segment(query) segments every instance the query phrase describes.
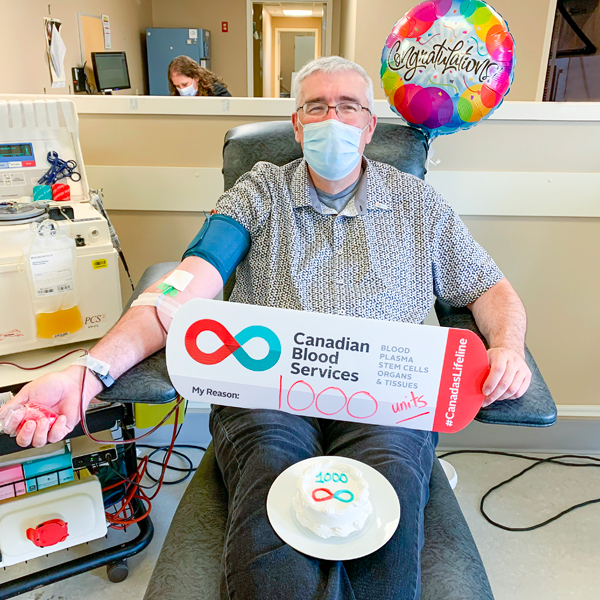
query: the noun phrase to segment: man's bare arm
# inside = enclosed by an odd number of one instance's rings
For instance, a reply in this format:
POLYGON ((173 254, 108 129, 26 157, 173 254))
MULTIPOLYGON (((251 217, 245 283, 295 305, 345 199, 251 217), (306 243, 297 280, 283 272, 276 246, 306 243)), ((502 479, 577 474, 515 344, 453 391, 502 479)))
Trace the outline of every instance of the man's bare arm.
MULTIPOLYGON (((163 347, 167 341, 163 327, 168 330, 172 319, 163 313, 158 313, 163 326, 157 321, 157 310, 152 306, 134 306, 128 310, 108 334, 93 347, 90 353, 95 357, 111 365, 110 373, 115 379, 133 366, 163 347)), ((177 269, 191 273, 194 277, 184 291, 178 293, 174 300, 182 304, 193 298, 214 298, 223 287, 222 279, 216 268, 202 258, 193 256, 185 259, 177 269)), ((171 274, 169 273, 149 287, 145 292, 160 293, 159 285, 171 274)))
POLYGON ((489 347, 488 354, 490 365, 490 373, 483 386, 485 396, 484 407, 497 400, 511 399, 521 397, 527 389, 531 381, 531 373, 525 362, 525 354, 526 314, 524 306, 508 280, 504 278, 474 302, 468 305, 480 330, 488 342, 489 347))
MULTIPOLYGON (((36 424, 32 421, 25 424, 16 438, 19 445, 26 446, 32 444, 37 447, 63 439, 75 426, 79 420, 79 404, 83 394, 84 408, 102 389, 102 384, 93 376, 85 377, 85 390, 81 390, 84 367, 72 366, 61 372, 50 374, 33 381, 23 388, 7 406, 8 408, 23 404, 28 401, 34 401, 49 407, 60 416, 50 430, 45 418, 36 424)), ((153 306, 136 306, 129 309, 105 337, 92 348, 91 355, 109 364, 111 376, 116 379, 133 366, 163 347, 167 341, 163 327, 168 329, 172 319, 163 313, 158 313, 153 306), (160 317, 163 326, 158 321, 160 317)), ((194 277, 184 291, 178 293, 175 300, 181 304, 193 298, 214 298, 223 287, 223 280, 216 268, 202 258, 193 256, 185 259, 177 269, 191 273, 194 277)), ((158 286, 169 274, 148 288, 145 292, 160 292, 158 286)))

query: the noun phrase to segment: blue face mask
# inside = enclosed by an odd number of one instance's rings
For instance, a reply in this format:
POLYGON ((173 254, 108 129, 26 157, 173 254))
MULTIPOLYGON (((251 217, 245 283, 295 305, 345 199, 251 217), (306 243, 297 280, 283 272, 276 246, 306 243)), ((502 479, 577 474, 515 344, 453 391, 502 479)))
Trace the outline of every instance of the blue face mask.
POLYGON ((359 150, 363 129, 348 125, 334 119, 328 119, 319 122, 303 125, 298 121, 303 128, 304 147, 303 148, 304 156, 309 166, 320 176, 327 180, 336 181, 342 179, 351 173, 360 161, 361 157, 359 150))
POLYGON ((179 89, 179 94, 182 96, 195 96, 197 93, 197 88, 196 90, 193 83, 188 86, 184 88, 179 89))

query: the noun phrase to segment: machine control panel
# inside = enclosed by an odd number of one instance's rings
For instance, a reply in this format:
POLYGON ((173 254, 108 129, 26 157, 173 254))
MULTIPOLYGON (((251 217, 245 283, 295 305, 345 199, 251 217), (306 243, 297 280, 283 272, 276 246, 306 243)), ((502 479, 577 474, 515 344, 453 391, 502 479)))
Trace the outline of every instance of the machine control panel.
POLYGON ((0 144, 0 169, 7 168, 20 168, 35 167, 36 163, 32 143, 27 142, 25 143, 8 143, 0 144))

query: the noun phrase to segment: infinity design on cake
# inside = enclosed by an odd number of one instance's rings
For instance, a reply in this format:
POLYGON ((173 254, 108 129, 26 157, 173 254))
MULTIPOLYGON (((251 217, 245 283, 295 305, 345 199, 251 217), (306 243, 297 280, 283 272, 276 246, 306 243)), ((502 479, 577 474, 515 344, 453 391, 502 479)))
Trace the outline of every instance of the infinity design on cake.
POLYGON ((312 498, 317 502, 322 502, 334 499, 338 500, 342 502, 347 503, 354 501, 354 494, 349 490, 338 490, 333 494, 330 489, 324 488, 318 488, 312 491, 312 498), (321 497, 317 497, 317 492, 323 492, 327 495, 321 497), (342 494, 348 497, 346 498, 342 498, 342 494))
POLYGON ((254 371, 265 371, 273 367, 279 360, 281 353, 281 344, 279 339, 273 331, 263 326, 255 325, 247 327, 234 336, 219 322, 211 319, 202 319, 192 324, 187 330, 185 336, 185 346, 190 357, 200 364, 213 365, 220 363, 232 354, 244 368, 254 371), (206 331, 212 332, 223 342, 223 346, 211 353, 205 353, 198 348, 197 339, 199 335, 206 331), (261 338, 267 342, 269 350, 266 356, 261 359, 254 359, 241 347, 253 338, 261 338))
POLYGON ((352 465, 334 458, 324 457, 320 460, 310 461, 296 484, 296 493, 291 501, 297 522, 324 540, 333 537, 342 538, 362 529, 373 509, 369 496, 369 484, 360 471, 352 465), (338 485, 332 482, 334 472, 337 476, 338 485), (323 481, 331 481, 327 487, 323 486, 323 481))

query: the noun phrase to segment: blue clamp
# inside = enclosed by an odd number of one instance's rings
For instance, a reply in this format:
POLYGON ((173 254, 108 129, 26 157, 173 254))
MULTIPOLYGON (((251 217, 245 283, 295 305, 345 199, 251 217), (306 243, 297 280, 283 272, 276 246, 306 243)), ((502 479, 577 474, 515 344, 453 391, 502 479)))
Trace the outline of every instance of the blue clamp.
POLYGON ((65 161, 61 159, 56 151, 50 151, 47 155, 47 159, 51 166, 45 174, 38 180, 38 184, 42 184, 51 185, 64 178, 70 178, 72 181, 77 182, 81 180, 81 175, 75 170, 77 167, 77 163, 73 160, 65 161))

